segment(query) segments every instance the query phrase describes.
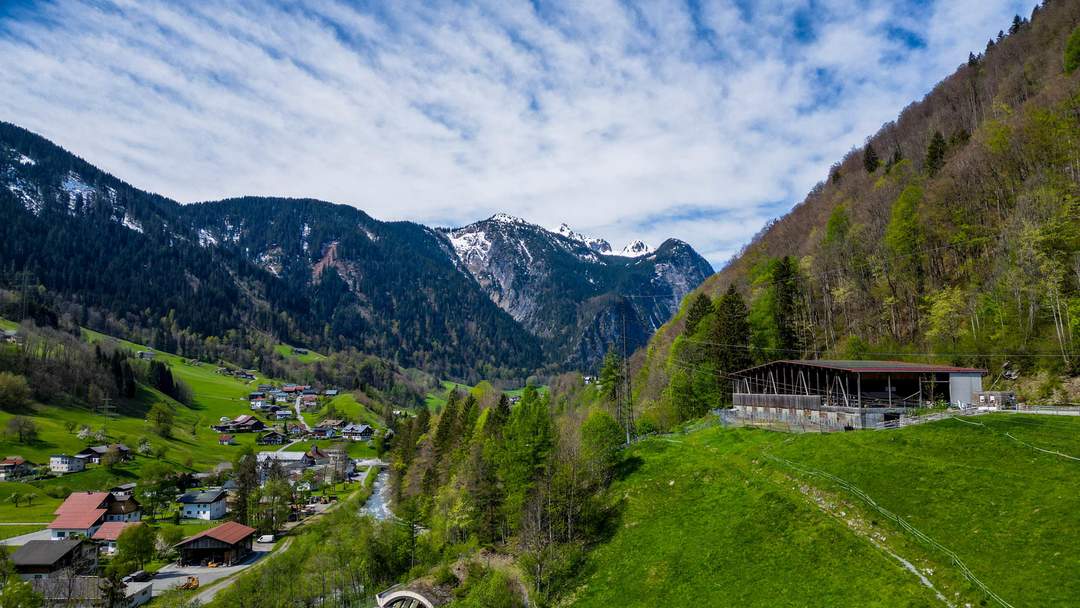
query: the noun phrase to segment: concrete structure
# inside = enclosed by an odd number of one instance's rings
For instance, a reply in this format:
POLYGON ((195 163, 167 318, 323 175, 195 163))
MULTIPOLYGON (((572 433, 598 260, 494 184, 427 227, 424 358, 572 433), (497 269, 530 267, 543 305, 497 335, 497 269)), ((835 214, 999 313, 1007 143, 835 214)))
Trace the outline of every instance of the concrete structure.
POLYGON ((415 582, 405 585, 397 585, 375 596, 378 608, 436 608, 448 604, 452 596, 444 590, 419 582, 415 582))
POLYGON ((781 360, 743 370, 734 374, 732 400, 734 411, 742 418, 817 426, 824 430, 861 429, 898 419, 908 410, 942 401, 961 407, 972 406, 986 370, 942 365, 887 361, 781 360))

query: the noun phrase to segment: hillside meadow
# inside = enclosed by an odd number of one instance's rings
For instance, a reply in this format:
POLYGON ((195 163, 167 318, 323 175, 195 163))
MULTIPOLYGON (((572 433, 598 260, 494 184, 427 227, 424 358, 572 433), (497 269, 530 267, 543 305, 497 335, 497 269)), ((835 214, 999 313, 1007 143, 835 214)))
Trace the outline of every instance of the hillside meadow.
POLYGON ((1066 515, 1080 512, 1080 461, 1036 450, 1031 446, 1080 456, 1080 418, 993 415, 946 421, 891 431, 795 435, 711 426, 684 434, 647 439, 628 450, 628 473, 614 484, 609 494, 621 512, 608 539, 587 557, 577 588, 562 604, 577 607, 685 605, 730 606, 941 606, 940 595, 954 605, 998 605, 940 550, 922 542, 833 481, 804 471, 826 472, 860 488, 879 505, 957 555, 981 584, 1015 607, 1080 604, 1080 581, 1073 575, 1080 566, 1080 521, 1066 515), (917 568, 926 585, 908 567, 917 568))

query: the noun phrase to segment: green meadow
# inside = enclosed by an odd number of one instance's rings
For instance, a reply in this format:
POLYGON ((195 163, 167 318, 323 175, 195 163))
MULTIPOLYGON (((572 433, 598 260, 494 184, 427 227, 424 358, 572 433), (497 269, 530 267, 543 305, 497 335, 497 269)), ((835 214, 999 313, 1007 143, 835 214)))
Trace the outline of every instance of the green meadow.
POLYGON ((717 606, 939 606, 938 592, 954 605, 991 606, 997 603, 965 576, 940 546, 952 551, 985 587, 1015 606, 1080 605, 1080 517, 1080 461, 1038 451, 1029 445, 1080 457, 1080 418, 995 415, 939 422, 892 431, 791 435, 759 430, 710 427, 685 434, 647 439, 628 450, 626 473, 609 492, 621 511, 608 540, 587 555, 577 589, 564 604, 583 607, 688 605, 717 606), (854 484, 884 509, 900 517, 940 545, 924 543, 820 471, 854 484), (917 568, 934 589, 922 583, 898 558, 917 568))

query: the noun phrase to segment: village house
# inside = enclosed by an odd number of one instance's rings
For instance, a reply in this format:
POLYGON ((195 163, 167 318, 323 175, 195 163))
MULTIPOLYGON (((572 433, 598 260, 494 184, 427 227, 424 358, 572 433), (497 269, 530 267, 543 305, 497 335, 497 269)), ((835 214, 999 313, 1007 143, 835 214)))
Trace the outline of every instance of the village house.
POLYGON ((242 415, 226 423, 222 423, 213 427, 216 430, 223 433, 239 433, 258 432, 263 430, 267 427, 263 422, 250 415, 242 415))
POLYGON ((76 454, 77 457, 85 457, 93 464, 100 464, 102 457, 106 455, 111 449, 115 449, 118 453, 121 462, 130 460, 132 456, 129 448, 123 444, 118 444, 92 446, 88 447, 76 454))
POLYGON ((216 564, 227 566, 241 562, 252 552, 253 540, 256 530, 236 522, 228 522, 192 536, 174 545, 179 554, 179 564, 183 566, 216 564))
POLYGON ((21 456, 8 456, 0 461, 0 481, 9 481, 21 478, 31 474, 33 470, 32 464, 27 461, 21 456))
POLYGON ((113 496, 119 500, 127 499, 125 498, 132 496, 137 485, 135 482, 127 482, 129 483, 120 484, 109 489, 109 491, 115 495, 113 496))
POLYGON ((261 435, 256 439, 256 443, 260 445, 283 445, 286 441, 286 437, 280 432, 276 430, 271 430, 261 435))
POLYGON ((65 454, 51 455, 49 465, 51 473, 62 474, 78 472, 85 470, 88 458, 85 456, 74 456, 65 454))
POLYGON ((214 520, 223 518, 226 514, 227 510, 226 498, 227 494, 223 488, 198 492, 190 492, 181 496, 177 501, 182 504, 181 517, 192 519, 214 520))
POLYGON ((110 555, 114 554, 117 549, 117 542, 119 537, 127 528, 142 525, 142 522, 104 522, 90 538, 93 541, 97 543, 100 551, 110 555))
POLYGON ((320 425, 312 428, 310 431, 311 436, 317 439, 329 439, 336 436, 336 431, 332 428, 325 427, 320 425))
POLYGON ((339 390, 337 389, 326 389, 323 394, 327 397, 335 397, 339 394, 339 390))
POLYGON ((95 570, 97 563, 95 552, 90 544, 78 539, 52 541, 46 540, 30 540, 16 550, 11 557, 15 572, 24 580, 32 581, 46 579, 62 573, 87 574, 95 570))
POLYGON ((221 434, 218 439, 219 445, 235 445, 235 439, 234 435, 228 434, 221 434))
POLYGON ((147 349, 149 350, 139 351, 136 355, 138 359, 143 360, 152 360, 155 356, 155 352, 151 349, 147 349))
POLYGON ((293 452, 283 451, 279 452, 261 452, 256 455, 260 478, 264 480, 269 475, 270 469, 276 465, 280 465, 285 474, 290 476, 294 474, 298 474, 315 463, 314 459, 307 453, 303 452, 293 452))
POLYGON ((120 498, 110 492, 77 492, 71 494, 55 511, 56 518, 48 526, 52 539, 61 539, 73 536, 91 537, 104 522, 133 522, 141 520, 141 505, 130 495, 120 498))
POLYGON ((273 413, 274 420, 285 420, 293 418, 293 413, 286 409, 279 409, 273 413))
POLYGON ((17 344, 21 343, 21 337, 16 329, 7 329, 2 331, 0 334, 4 343, 17 344))
POLYGON ((342 428, 341 433, 344 438, 353 441, 366 441, 371 440, 374 436, 374 430, 370 425, 364 424, 357 424, 353 423, 347 425, 342 428))

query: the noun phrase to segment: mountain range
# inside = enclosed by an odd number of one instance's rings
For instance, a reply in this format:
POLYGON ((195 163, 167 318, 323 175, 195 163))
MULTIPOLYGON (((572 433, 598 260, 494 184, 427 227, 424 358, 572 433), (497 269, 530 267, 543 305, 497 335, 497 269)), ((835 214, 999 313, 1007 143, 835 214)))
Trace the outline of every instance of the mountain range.
POLYGON ((26 278, 63 298, 84 325, 137 330, 161 337, 186 332, 194 339, 258 331, 291 343, 326 349, 352 347, 402 364, 465 379, 520 375, 568 368, 594 370, 607 349, 625 338, 629 350, 639 347, 675 312, 682 298, 712 274, 712 267, 686 243, 670 238, 654 250, 638 240, 616 253, 605 240, 583 237, 564 225, 557 233, 502 213, 460 228, 432 228, 409 222, 382 222, 353 207, 309 199, 247 197, 186 205, 139 189, 100 170, 40 136, 9 123, 0 123, 0 210, 5 218, 0 234, 0 265, 9 288, 26 278))

